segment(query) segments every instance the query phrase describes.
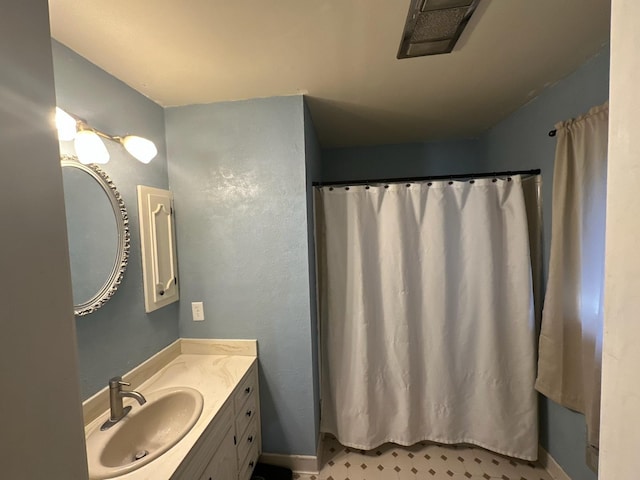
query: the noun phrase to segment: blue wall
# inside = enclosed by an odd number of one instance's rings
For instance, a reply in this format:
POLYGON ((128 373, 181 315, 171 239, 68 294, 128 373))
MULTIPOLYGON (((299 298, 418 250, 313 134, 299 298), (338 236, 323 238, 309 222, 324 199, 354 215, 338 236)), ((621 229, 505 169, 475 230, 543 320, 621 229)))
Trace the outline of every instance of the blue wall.
POLYGON ((417 143, 363 147, 322 149, 322 182, 414 177, 477 172, 484 154, 482 143, 476 139, 465 140, 417 143))
MULTIPOLYGON (((119 145, 107 141, 112 160, 102 168, 107 172, 122 195, 128 211, 131 240, 129 263, 122 283, 115 295, 100 309, 92 314, 77 318, 76 323, 78 342, 80 377, 82 397, 86 398, 105 386, 110 377, 127 372, 178 338, 177 303, 148 314, 145 313, 142 283, 136 188, 138 184, 168 188, 167 164, 163 108, 148 99, 59 43, 52 41, 57 106, 86 119, 94 127, 112 134, 134 133, 153 140, 158 148, 159 154, 150 164, 144 165, 128 155, 119 145)), ((74 154, 73 142, 60 142, 61 153, 74 154)))
POLYGON ((309 264, 306 152, 314 150, 312 137, 304 135, 304 98, 296 96, 169 108, 165 111, 170 184, 175 196, 177 237, 181 278, 180 331, 182 337, 257 338, 259 343, 263 447, 266 452, 315 455, 318 429, 314 390, 312 305, 309 264), (205 322, 192 322, 191 301, 204 301, 205 322))
MULTIPOLYGON (((586 113, 592 106, 601 104, 608 99, 609 55, 607 46, 601 53, 586 63, 578 70, 553 86, 545 90, 542 94, 491 129, 482 139, 486 151, 484 169, 488 171, 499 170, 541 168, 543 177, 544 257, 544 278, 546 279, 550 245, 553 168, 556 141, 546 135, 555 123, 586 113)), ((583 416, 568 410, 544 398, 541 404, 541 443, 573 479, 586 480, 595 479, 596 475, 585 465, 586 432, 583 416)))

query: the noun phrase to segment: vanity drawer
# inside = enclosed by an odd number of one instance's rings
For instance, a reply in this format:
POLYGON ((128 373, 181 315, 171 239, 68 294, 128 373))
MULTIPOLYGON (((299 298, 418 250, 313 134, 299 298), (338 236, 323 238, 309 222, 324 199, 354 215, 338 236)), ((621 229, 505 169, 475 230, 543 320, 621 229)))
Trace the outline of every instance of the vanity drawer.
POLYGON ((260 440, 259 436, 260 434, 258 423, 258 419, 254 418, 244 433, 238 439, 238 459, 241 465, 246 457, 249 451, 254 445, 258 445, 260 440))
POLYGON ((257 411, 258 408, 257 397, 253 394, 242 407, 236 413, 235 426, 236 424, 236 434, 240 436, 244 435, 246 429, 249 424, 253 419, 257 417, 258 412, 257 411))
POLYGON ((238 480, 249 480, 254 469, 258 462, 259 452, 257 443, 251 447, 251 448, 247 456, 242 463, 239 464, 239 473, 238 480))
POLYGON ((254 365, 247 375, 238 388, 234 399, 235 405, 235 409, 236 413, 240 412, 243 405, 251 396, 254 396, 254 394, 257 389, 257 370, 254 365))

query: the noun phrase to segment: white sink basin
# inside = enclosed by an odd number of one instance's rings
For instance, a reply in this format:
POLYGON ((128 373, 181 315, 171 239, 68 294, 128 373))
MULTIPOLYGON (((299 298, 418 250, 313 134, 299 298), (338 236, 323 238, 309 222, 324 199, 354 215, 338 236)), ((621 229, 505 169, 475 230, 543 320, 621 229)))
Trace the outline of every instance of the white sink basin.
POLYGON ((164 453, 181 440, 195 424, 202 411, 203 405, 203 397, 197 390, 187 387, 177 387, 159 390, 146 395, 147 403, 141 406, 134 402, 132 411, 114 426, 103 432, 99 427, 109 418, 109 411, 103 414, 86 436, 88 462, 90 479, 102 479, 116 477, 137 469, 149 463, 164 453))

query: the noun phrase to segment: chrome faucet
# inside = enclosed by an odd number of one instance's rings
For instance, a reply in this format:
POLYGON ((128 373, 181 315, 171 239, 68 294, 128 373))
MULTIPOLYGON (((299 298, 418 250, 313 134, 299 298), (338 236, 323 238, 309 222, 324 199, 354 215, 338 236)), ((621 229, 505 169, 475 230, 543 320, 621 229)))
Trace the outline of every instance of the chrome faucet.
POLYGON ((145 404, 146 400, 144 396, 138 392, 134 391, 123 391, 121 386, 130 386, 130 383, 123 381, 121 376, 116 376, 109 380, 110 415, 110 418, 101 427, 102 431, 106 430, 116 424, 126 416, 132 408, 131 406, 123 407, 123 398, 126 397, 134 398, 141 405, 145 404))

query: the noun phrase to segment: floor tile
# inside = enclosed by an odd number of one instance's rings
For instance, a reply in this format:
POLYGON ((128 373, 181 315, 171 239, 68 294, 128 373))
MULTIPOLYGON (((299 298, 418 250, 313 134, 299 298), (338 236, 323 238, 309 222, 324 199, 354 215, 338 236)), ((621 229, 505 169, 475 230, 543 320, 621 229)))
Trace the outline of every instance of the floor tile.
POLYGON ((552 480, 546 471, 535 463, 517 460, 487 451, 481 448, 462 445, 444 445, 427 442, 421 442, 409 447, 386 444, 372 450, 365 451, 342 446, 335 438, 328 436, 323 443, 322 451, 324 465, 318 475, 310 475, 294 473, 294 479, 299 480, 552 480))

